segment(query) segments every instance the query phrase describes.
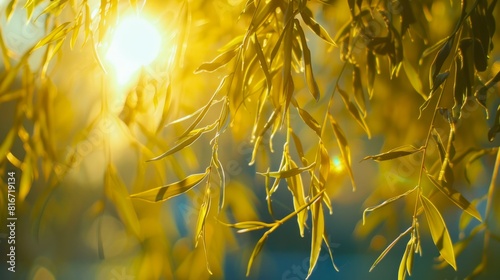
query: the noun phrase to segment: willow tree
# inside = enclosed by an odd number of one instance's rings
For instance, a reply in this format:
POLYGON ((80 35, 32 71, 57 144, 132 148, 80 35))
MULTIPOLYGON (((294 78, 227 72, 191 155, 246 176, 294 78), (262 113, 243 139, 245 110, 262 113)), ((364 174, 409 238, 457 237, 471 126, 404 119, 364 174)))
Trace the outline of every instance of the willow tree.
MULTIPOLYGON (((88 246, 104 261, 120 254, 112 235, 122 236, 121 249, 132 255, 133 273, 141 279, 196 279, 224 276, 223 260, 226 250, 237 242, 233 234, 259 230, 261 237, 248 254, 247 276, 269 237, 285 223, 296 223, 299 235, 310 240, 308 277, 312 274, 322 250, 327 250, 334 268, 335 248, 331 248, 326 229, 333 211, 340 187, 364 190, 366 205, 354 234, 364 239, 381 229, 387 237, 397 236, 366 269, 374 269, 388 253, 402 255, 397 279, 411 275, 416 253, 422 255, 421 236, 430 235, 439 253, 439 267, 450 266, 457 270, 456 260, 476 235, 484 239, 484 250, 470 276, 480 275, 492 262, 488 259, 488 246, 500 238, 498 174, 500 157, 496 135, 500 130, 499 71, 496 28, 497 0, 453 1, 322 1, 289 0, 207 1, 11 0, 4 1, 0 39, 3 63, 0 84, 0 100, 3 112, 0 164, 3 179, 10 170, 19 170, 17 206, 32 236, 40 243, 53 239, 54 229, 63 228, 69 217, 79 217, 78 229, 91 235, 88 246), (382 150, 376 155, 361 155, 359 151, 372 137, 383 140, 382 150), (264 190, 268 216, 258 217, 255 192, 264 190), (287 215, 272 199, 282 192, 291 193, 287 215), (181 211, 189 232, 187 237, 180 233, 174 219, 181 211), (458 224, 443 219, 444 210, 462 212, 458 224), (379 172, 357 184, 368 166, 379 172), (181 195, 190 201, 179 209, 172 198, 181 195), (460 238, 451 238, 448 228, 459 226, 460 238), (397 243, 407 243, 403 252, 389 252, 397 243), (111 231, 109 224, 118 218, 121 224, 111 231), (394 236, 395 228, 407 228, 394 236), (368 161, 382 162, 378 168, 368 161)), ((2 188, 2 206, 8 202, 7 187, 2 188)), ((28 269, 37 256, 29 255, 25 264, 28 269)))

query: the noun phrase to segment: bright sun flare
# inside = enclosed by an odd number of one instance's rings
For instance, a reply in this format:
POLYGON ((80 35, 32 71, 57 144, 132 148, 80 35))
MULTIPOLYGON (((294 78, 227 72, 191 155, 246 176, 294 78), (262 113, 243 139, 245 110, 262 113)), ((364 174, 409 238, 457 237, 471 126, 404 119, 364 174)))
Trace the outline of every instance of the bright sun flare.
POLYGON ((125 84, 140 67, 149 65, 158 55, 160 50, 161 42, 160 34, 152 24, 145 19, 135 15, 132 15, 125 18, 120 22, 115 31, 109 48, 106 54, 106 58, 113 66, 116 72, 118 84, 125 84))

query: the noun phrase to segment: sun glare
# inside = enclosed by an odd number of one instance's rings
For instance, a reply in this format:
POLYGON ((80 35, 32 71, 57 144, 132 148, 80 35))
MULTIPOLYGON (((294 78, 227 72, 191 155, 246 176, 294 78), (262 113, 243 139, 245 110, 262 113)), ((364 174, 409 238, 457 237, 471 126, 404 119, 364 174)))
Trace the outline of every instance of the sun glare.
POLYGON ((332 159, 332 163, 331 168, 333 171, 338 173, 343 171, 344 167, 342 161, 339 157, 335 157, 332 159))
POLYGON ((157 29, 149 22, 145 19, 135 15, 132 15, 123 19, 119 24, 114 32, 110 46, 106 54, 106 58, 113 66, 117 76, 117 82, 122 85, 129 81, 130 79, 141 67, 149 65, 158 55, 161 47, 161 36, 157 29))

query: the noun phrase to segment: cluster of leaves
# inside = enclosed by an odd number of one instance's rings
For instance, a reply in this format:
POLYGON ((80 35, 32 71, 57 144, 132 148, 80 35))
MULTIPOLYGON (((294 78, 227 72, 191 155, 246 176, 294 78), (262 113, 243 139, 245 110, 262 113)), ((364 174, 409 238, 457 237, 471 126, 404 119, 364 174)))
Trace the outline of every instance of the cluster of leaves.
MULTIPOLYGON (((421 53, 420 65, 434 56, 429 68, 429 94, 415 67, 405 55, 405 42, 411 35, 410 30, 420 30, 426 21, 423 11, 425 5, 408 0, 394 1, 346 0, 351 16, 333 40, 315 13, 318 5, 327 6, 336 4, 303 0, 247 0, 238 18, 245 24, 245 32, 224 45, 213 60, 202 64, 195 70, 195 74, 223 73, 218 86, 206 104, 190 115, 171 121, 174 76, 159 81, 147 73, 142 73, 137 86, 128 92, 124 108, 117 117, 110 112, 109 101, 103 96, 100 112, 73 144, 86 138, 101 120, 111 119, 139 154, 137 177, 130 192, 113 163, 109 142, 104 138, 106 165, 102 198, 96 204, 95 218, 103 215, 107 201, 111 202, 128 231, 144 243, 141 228, 144 224, 137 214, 136 199, 152 202, 163 202, 181 194, 186 194, 204 182, 197 221, 194 225, 194 246, 202 241, 208 272, 212 273, 210 257, 214 242, 206 237, 215 217, 218 225, 235 228, 239 233, 266 229, 255 246, 248 263, 247 275, 270 234, 296 216, 299 233, 303 238, 307 228, 311 230, 309 278, 317 263, 324 242, 335 267, 325 228, 325 206, 332 214, 332 202, 326 186, 333 181, 331 147, 326 141, 333 136, 354 191, 356 187, 351 164, 351 149, 339 118, 333 112, 334 97, 338 94, 350 116, 370 138, 372 133, 367 123, 367 100, 376 94, 375 83, 379 74, 386 74, 381 66, 388 64, 387 76, 397 80, 402 66, 413 89, 425 99, 420 109, 421 116, 434 103, 428 130, 422 146, 405 145, 364 159, 386 161, 421 154, 417 186, 363 211, 363 224, 369 212, 377 211, 399 200, 414 195, 412 224, 394 240, 373 263, 372 270, 400 240, 410 235, 398 272, 399 280, 411 275, 415 253, 422 254, 420 224, 422 212, 426 218, 430 234, 440 253, 442 266, 449 264, 456 270, 456 257, 479 232, 485 232, 485 246, 492 235, 490 217, 497 173, 493 174, 489 192, 485 197, 487 204, 485 217, 475 208, 481 199, 470 202, 455 188, 454 166, 467 160, 466 168, 483 155, 498 154, 494 170, 500 169, 499 148, 479 149, 471 148, 457 156, 455 150, 456 123, 461 120, 466 102, 477 102, 487 110, 492 98, 491 90, 500 80, 500 72, 484 83, 483 78, 489 74, 496 24, 493 14, 497 1, 476 0, 472 3, 464 0, 460 3, 461 12, 452 33, 421 53), (249 163, 261 171, 256 173, 264 178, 268 212, 274 221, 242 221, 229 224, 225 211, 227 177, 219 147, 227 128, 241 132, 248 128, 253 147, 249 163), (313 70, 312 42, 317 39, 332 49, 339 45, 342 67, 329 94, 322 94, 322 87, 313 70), (464 211, 459 224, 462 231, 476 218, 480 223, 463 239, 453 244, 444 219, 433 198, 439 192, 464 211), (204 172, 187 175, 175 155, 188 152, 194 142, 212 134, 210 159, 204 172), (274 214, 273 198, 283 180, 292 196, 293 211, 281 219, 274 214), (180 180, 144 190, 147 180, 145 162, 153 166, 157 185, 165 181, 165 169, 172 169, 180 180), (164 127, 186 125, 171 146, 161 138, 164 127), (276 170, 261 156, 276 151, 281 152, 281 160, 276 170), (151 118, 146 103, 160 111, 160 119, 150 126, 147 120, 151 118), (442 130, 438 128, 438 115, 442 115, 449 131, 444 142, 442 130), (146 101, 145 87, 153 85, 154 93, 150 103, 146 101), (428 155, 430 144, 437 147, 440 157, 433 158, 428 155), (453 99, 453 107, 444 105, 448 91, 453 99), (352 91, 342 89, 345 80, 352 83, 352 91), (218 107, 218 116, 212 117, 209 112, 218 107), (280 141, 281 149, 275 149, 275 141, 280 141), (426 179, 432 189, 423 188, 426 179), (305 126, 308 133, 300 131, 305 126), (249 118, 252 124, 245 126, 249 118)), ((44 19, 49 32, 13 65, 14 60, 0 33, 0 44, 5 70, 0 79, 0 103, 16 101, 15 120, 0 148, 0 167, 5 170, 8 162, 23 171, 19 198, 24 199, 30 192, 31 184, 39 177, 37 165, 40 158, 45 181, 50 182, 35 206, 37 230, 52 192, 71 167, 72 154, 62 166, 54 138, 51 106, 59 93, 50 76, 50 65, 68 39, 71 50, 81 44, 89 48, 97 64, 105 71, 97 46, 104 42, 120 16, 118 0, 100 1, 95 18, 91 14, 90 2, 84 0, 77 4, 73 1, 55 0, 47 4, 37 19, 44 19), (37 71, 30 69, 29 58, 40 50, 45 54, 37 71), (18 135, 26 154, 22 161, 12 153, 18 135), (22 89, 12 90, 14 81, 21 74, 23 78, 22 89), (71 9, 70 21, 60 23, 59 18, 71 9), (33 127, 29 130, 24 126, 28 121, 33 127)), ((192 14, 190 4, 185 1, 178 16, 179 29, 176 44, 177 51, 174 68, 182 68, 192 14)), ((500 106, 487 136, 491 142, 500 130, 500 106)), ((25 4, 28 20, 32 18, 35 7, 44 1, 29 1, 25 4)), ((11 0, 6 9, 7 18, 11 17, 18 1, 11 0)), ((487 257, 482 262, 472 274, 476 275, 484 269, 487 257)), ((130 1, 132 7, 137 8, 137 1, 130 1)), ((99 253, 104 256, 100 240, 99 253)))

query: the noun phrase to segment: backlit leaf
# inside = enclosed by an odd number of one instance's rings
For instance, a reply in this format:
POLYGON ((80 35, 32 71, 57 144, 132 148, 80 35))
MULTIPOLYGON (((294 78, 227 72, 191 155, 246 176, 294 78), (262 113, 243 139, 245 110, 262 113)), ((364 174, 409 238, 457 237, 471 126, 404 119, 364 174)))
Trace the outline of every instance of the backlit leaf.
POLYGON ((415 69, 410 62, 406 59, 404 59, 403 62, 403 67, 405 71, 407 77, 416 92, 420 94, 424 99, 424 101, 428 97, 424 94, 422 82, 419 75, 415 69))
POLYGON ((500 132, 500 105, 499 105, 496 112, 495 119, 493 126, 489 129, 488 134, 488 140, 491 142, 493 142, 495 138, 496 134, 500 132))
POLYGON ((365 157, 363 160, 371 159, 377 161, 382 161, 389 160, 401 157, 410 155, 415 153, 421 151, 421 149, 418 149, 411 145, 405 145, 400 147, 392 149, 386 152, 379 154, 365 157))
MULTIPOLYGON (((306 201, 305 199, 303 182, 300 173, 293 176, 287 177, 287 183, 290 190, 293 196, 293 200, 294 210, 297 211, 304 205, 306 205, 306 201)), ((297 220, 301 237, 305 236, 304 235, 304 231, 306 224, 308 211, 301 211, 297 213, 297 220)), ((297 169, 298 167, 293 160, 289 159, 288 162, 290 170, 297 169)), ((314 164, 310 167, 314 166, 314 164)))
POLYGON ((116 169, 113 165, 109 164, 106 170, 105 177, 105 192, 107 196, 111 201, 115 207, 122 221, 126 227, 128 231, 132 233, 136 236, 140 236, 140 226, 138 218, 135 210, 130 199, 128 190, 124 183, 119 176, 116 169))
POLYGON ((376 57, 372 51, 368 49, 367 50, 367 56, 366 61, 367 67, 366 65, 367 70, 368 90, 369 98, 371 99, 373 95, 375 79, 377 72, 376 67, 376 57))
POLYGON ((337 89, 341 96, 343 101, 347 107, 347 108, 350 113, 358 123, 365 131, 367 134, 368 138, 371 138, 371 133, 363 117, 360 113, 355 105, 350 101, 348 96, 346 92, 339 87, 337 87, 337 89))
POLYGON ((281 179, 292 177, 300 174, 306 171, 311 169, 315 166, 315 162, 310 165, 305 167, 295 167, 281 171, 277 171, 262 173, 258 172, 256 173, 264 176, 267 176, 276 178, 281 179))
POLYGON ((209 181, 207 181, 207 187, 205 193, 204 199, 202 203, 198 214, 198 218, 196 223, 195 236, 195 247, 197 247, 199 238, 204 238, 204 230, 206 218, 210 209, 211 201, 210 192, 210 188, 208 184, 209 181))
POLYGON ((325 229, 323 208, 322 204, 322 200, 318 200, 311 205, 312 219, 312 229, 311 246, 310 263, 306 280, 311 275, 317 263, 321 249, 322 241, 322 237, 325 229))
POLYGON ((207 127, 193 131, 183 140, 167 151, 160 155, 148 160, 148 162, 151 161, 156 161, 173 154, 189 146, 193 143, 203 134, 214 129, 216 127, 213 125, 212 125, 207 126, 207 127))
POLYGON ((70 30, 71 29, 66 27, 72 22, 66 22, 62 24, 61 24, 56 27, 48 34, 35 45, 31 50, 31 52, 41 47, 46 45, 64 38, 70 30))
POLYGON ((160 187, 155 188, 135 194, 133 194, 129 197, 141 199, 150 202, 157 202, 164 201, 188 191, 194 187, 202 181, 207 176, 207 172, 191 175, 180 181, 173 183, 160 187))
POLYGON ((456 270, 457 268, 455 259, 455 255, 452 242, 447 228, 445 223, 439 211, 429 199, 423 195, 421 195, 420 200, 424 208, 426 217, 428 223, 432 238, 442 257, 456 270))
POLYGON ((337 139, 337 143, 341 152, 343 159, 348 171, 351 181, 352 186, 354 192, 356 189, 356 185, 354 180, 354 176, 351 165, 351 157, 350 148, 348 144, 347 139, 342 129, 335 120, 331 114, 329 114, 329 118, 330 122, 332 125, 335 136, 337 139))
POLYGON ((413 228, 414 227, 411 227, 406 230, 406 231, 402 233, 386 247, 386 248, 379 256, 371 267, 369 271, 371 272, 378 264, 387 254, 397 243, 400 239, 410 232, 413 228))
POLYGON ((429 174, 427 174, 429 179, 434 185, 439 190, 449 199, 460 208, 481 222, 482 221, 481 216, 477 209, 464 197, 457 191, 444 185, 437 180, 429 174))
POLYGON ((311 61, 311 54, 306 41, 305 35, 301 27, 299 22, 296 20, 296 24, 295 25, 297 28, 301 42, 304 59, 306 81, 310 92, 316 101, 318 101, 320 97, 320 94, 318 86, 314 77, 311 61))
POLYGON ((250 270, 255 258, 256 258, 262 249, 263 246, 267 239, 268 235, 266 234, 264 234, 259 240, 255 246, 247 265, 247 269, 246 276, 248 277, 250 273, 250 270))
POLYGON ((436 55, 431 65, 430 80, 431 89, 432 88, 437 88, 436 85, 437 81, 436 78, 438 75, 444 63, 449 55, 451 51, 454 39, 454 35, 446 40, 444 44, 436 55))
POLYGON ((354 66, 352 76, 354 99, 364 118, 366 115, 366 105, 365 98, 362 86, 361 77, 361 73, 359 67, 360 66, 354 66))
POLYGON ((212 60, 212 61, 204 63, 198 67, 195 71, 195 73, 206 72, 212 72, 227 64, 228 63, 235 57, 239 50, 239 48, 235 48, 225 52, 221 54, 212 60))
POLYGON ((312 12, 306 7, 302 9, 300 13, 303 20, 306 25, 318 36, 326 42, 330 44, 335 46, 336 45, 334 41, 330 36, 326 30, 318 23, 317 23, 313 17, 312 12))
POLYGON ((299 115, 306 125, 314 131, 319 136, 321 136, 321 127, 319 123, 305 110, 297 106, 298 107, 296 107, 299 113, 299 115))

